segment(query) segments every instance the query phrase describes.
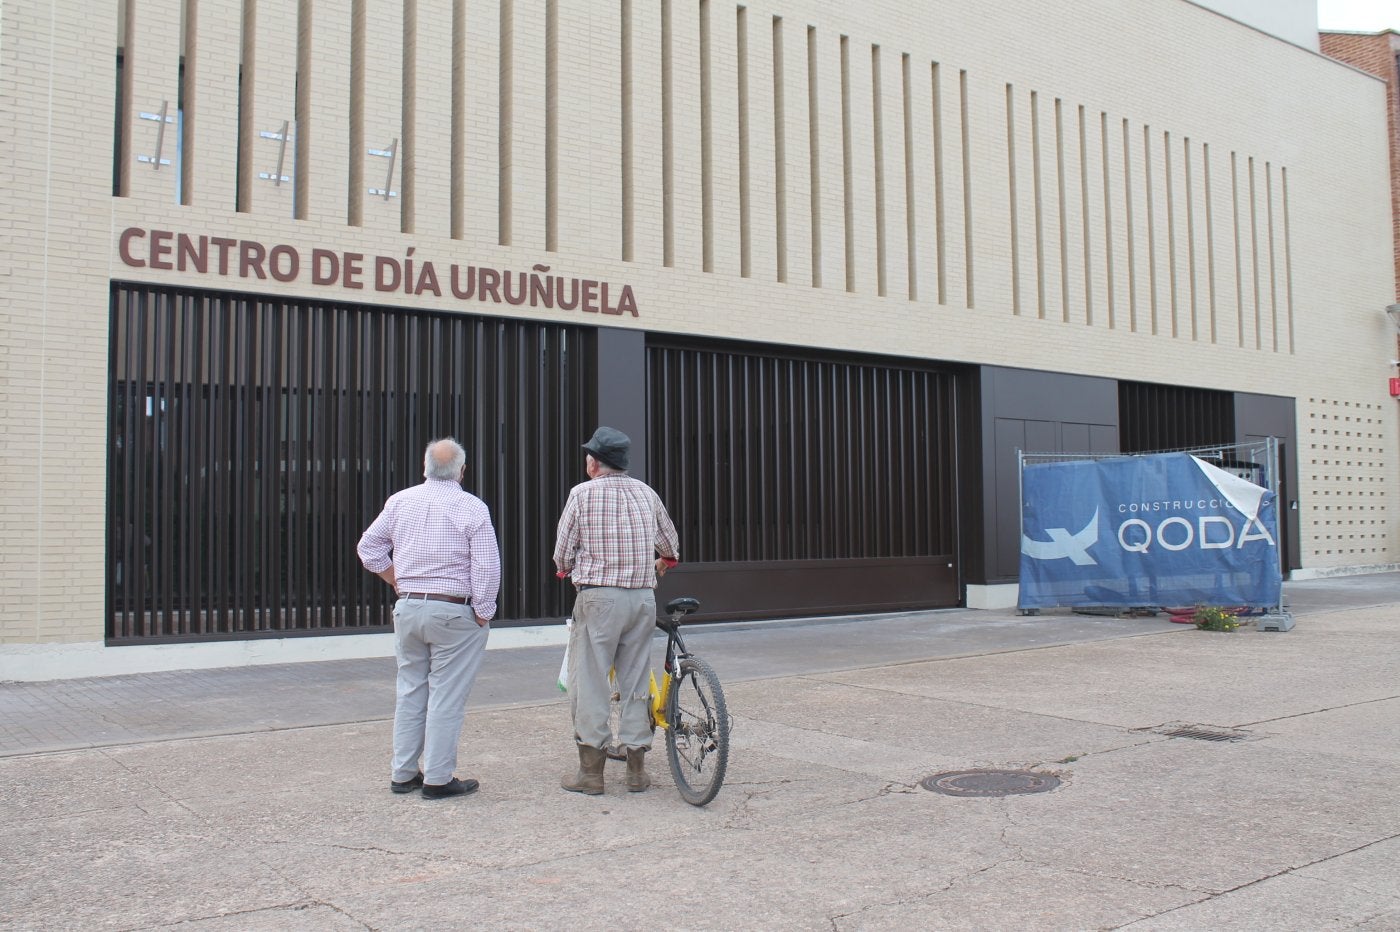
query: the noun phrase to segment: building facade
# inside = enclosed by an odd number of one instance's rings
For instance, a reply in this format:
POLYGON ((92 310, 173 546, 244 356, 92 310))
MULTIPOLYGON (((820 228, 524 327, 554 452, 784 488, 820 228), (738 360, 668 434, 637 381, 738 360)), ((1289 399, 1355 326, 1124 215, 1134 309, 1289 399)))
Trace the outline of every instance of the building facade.
POLYGON ((1288 569, 1317 574, 1392 566, 1399 558, 1395 402, 1387 395, 1392 287, 1386 141, 1357 131, 1384 121, 1384 83, 1188 2, 1055 4, 876 1, 727 3, 716 0, 298 0, 29 0, 0 7, 0 111, 16 148, 9 163, 2 382, 0 680, 83 649, 116 670, 144 650, 198 644, 241 656, 261 645, 386 631, 389 591, 355 563, 353 543, 389 492, 417 481, 425 442, 452 433, 469 449, 468 486, 492 506, 505 558, 502 627, 557 624, 571 600, 548 563, 554 523, 568 487, 582 477, 578 446, 601 421, 634 436, 636 468, 667 500, 682 532, 683 564, 666 583, 700 596, 713 619, 1013 603, 1019 537, 1016 451, 1128 452, 1281 437, 1288 569))
POLYGON ((1387 102, 1385 123, 1373 128, 1373 132, 1385 131, 1390 161, 1390 195, 1396 300, 1400 303, 1400 34, 1391 29, 1376 33, 1326 32, 1319 35, 1322 53, 1375 76, 1385 82, 1387 102))

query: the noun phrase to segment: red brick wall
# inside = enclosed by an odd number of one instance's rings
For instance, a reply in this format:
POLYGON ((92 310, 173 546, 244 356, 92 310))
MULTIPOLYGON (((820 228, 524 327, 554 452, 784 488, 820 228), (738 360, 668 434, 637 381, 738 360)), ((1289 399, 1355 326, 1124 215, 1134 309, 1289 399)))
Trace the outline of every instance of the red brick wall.
POLYGON ((1397 57, 1400 53, 1400 34, 1392 30, 1375 34, 1337 33, 1320 32, 1320 47, 1324 54, 1383 79, 1387 86, 1388 116, 1387 120, 1391 173, 1391 195, 1397 302, 1400 302, 1400 74, 1397 70, 1397 57))

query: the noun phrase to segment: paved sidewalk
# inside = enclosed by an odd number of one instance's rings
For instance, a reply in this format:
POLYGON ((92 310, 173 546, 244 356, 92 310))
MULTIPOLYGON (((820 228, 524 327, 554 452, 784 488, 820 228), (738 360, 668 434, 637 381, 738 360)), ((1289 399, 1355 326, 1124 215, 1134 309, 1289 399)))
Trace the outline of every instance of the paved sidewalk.
POLYGON ((567 708, 551 686, 558 650, 495 651, 468 714, 461 771, 483 781, 476 797, 436 802, 386 791, 392 663, 357 661, 0 686, 8 744, 0 763, 6 882, 0 885, 0 929, 144 929, 176 924, 213 929, 646 929, 1320 929, 1400 930, 1400 810, 1394 787, 1400 735, 1400 574, 1288 584, 1297 627, 1288 633, 1211 634, 1160 620, 946 613, 696 631, 694 639, 721 672, 735 720, 734 754, 724 792, 705 810, 679 801, 660 753, 649 764, 658 785, 645 795, 624 792, 621 765, 609 765, 606 796, 578 798, 556 787, 570 760, 567 708), (985 767, 1034 769, 1064 780, 1053 792, 990 800, 928 793, 918 781, 934 773, 985 767), (1172 723, 1238 732, 1242 741, 1218 742, 1166 737, 1172 723))
MULTIPOLYGON (((127 675, 47 682, 0 682, 0 757, 18 754, 268 730, 382 720, 392 716, 394 667, 392 657, 127 675)), ((1162 632, 1179 628, 1163 619, 1102 618, 1062 612, 1023 617, 1013 611, 946 610, 888 615, 691 627, 690 641, 723 671, 727 681, 847 669, 890 662, 953 657, 1162 632)), ((473 710, 560 700, 554 683, 563 649, 557 646, 490 651, 470 701, 473 710)), ((1400 603, 1400 572, 1287 583, 1287 599, 1296 616, 1344 607, 1400 603)))

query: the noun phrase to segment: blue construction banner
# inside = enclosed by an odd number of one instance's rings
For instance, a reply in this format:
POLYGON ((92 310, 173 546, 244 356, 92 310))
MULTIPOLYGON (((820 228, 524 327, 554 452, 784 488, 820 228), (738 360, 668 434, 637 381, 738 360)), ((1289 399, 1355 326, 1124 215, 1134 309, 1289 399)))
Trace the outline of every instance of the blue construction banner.
POLYGON ((1275 493, 1184 452, 1028 465, 1024 467, 1019 606, 1026 608, 1065 606, 1149 607, 1207 605, 1264 607, 1277 605, 1282 591, 1275 493))

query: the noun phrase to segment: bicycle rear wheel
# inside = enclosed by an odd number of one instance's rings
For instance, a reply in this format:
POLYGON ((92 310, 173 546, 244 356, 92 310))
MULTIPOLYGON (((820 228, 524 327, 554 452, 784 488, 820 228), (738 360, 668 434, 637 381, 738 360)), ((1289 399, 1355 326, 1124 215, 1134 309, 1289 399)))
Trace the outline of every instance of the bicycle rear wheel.
POLYGON ((687 803, 703 807, 714 799, 721 787, 727 766, 729 747, 730 720, 718 677, 706 662, 695 657, 679 660, 679 671, 671 682, 666 702, 666 744, 668 764, 678 790, 687 803))

